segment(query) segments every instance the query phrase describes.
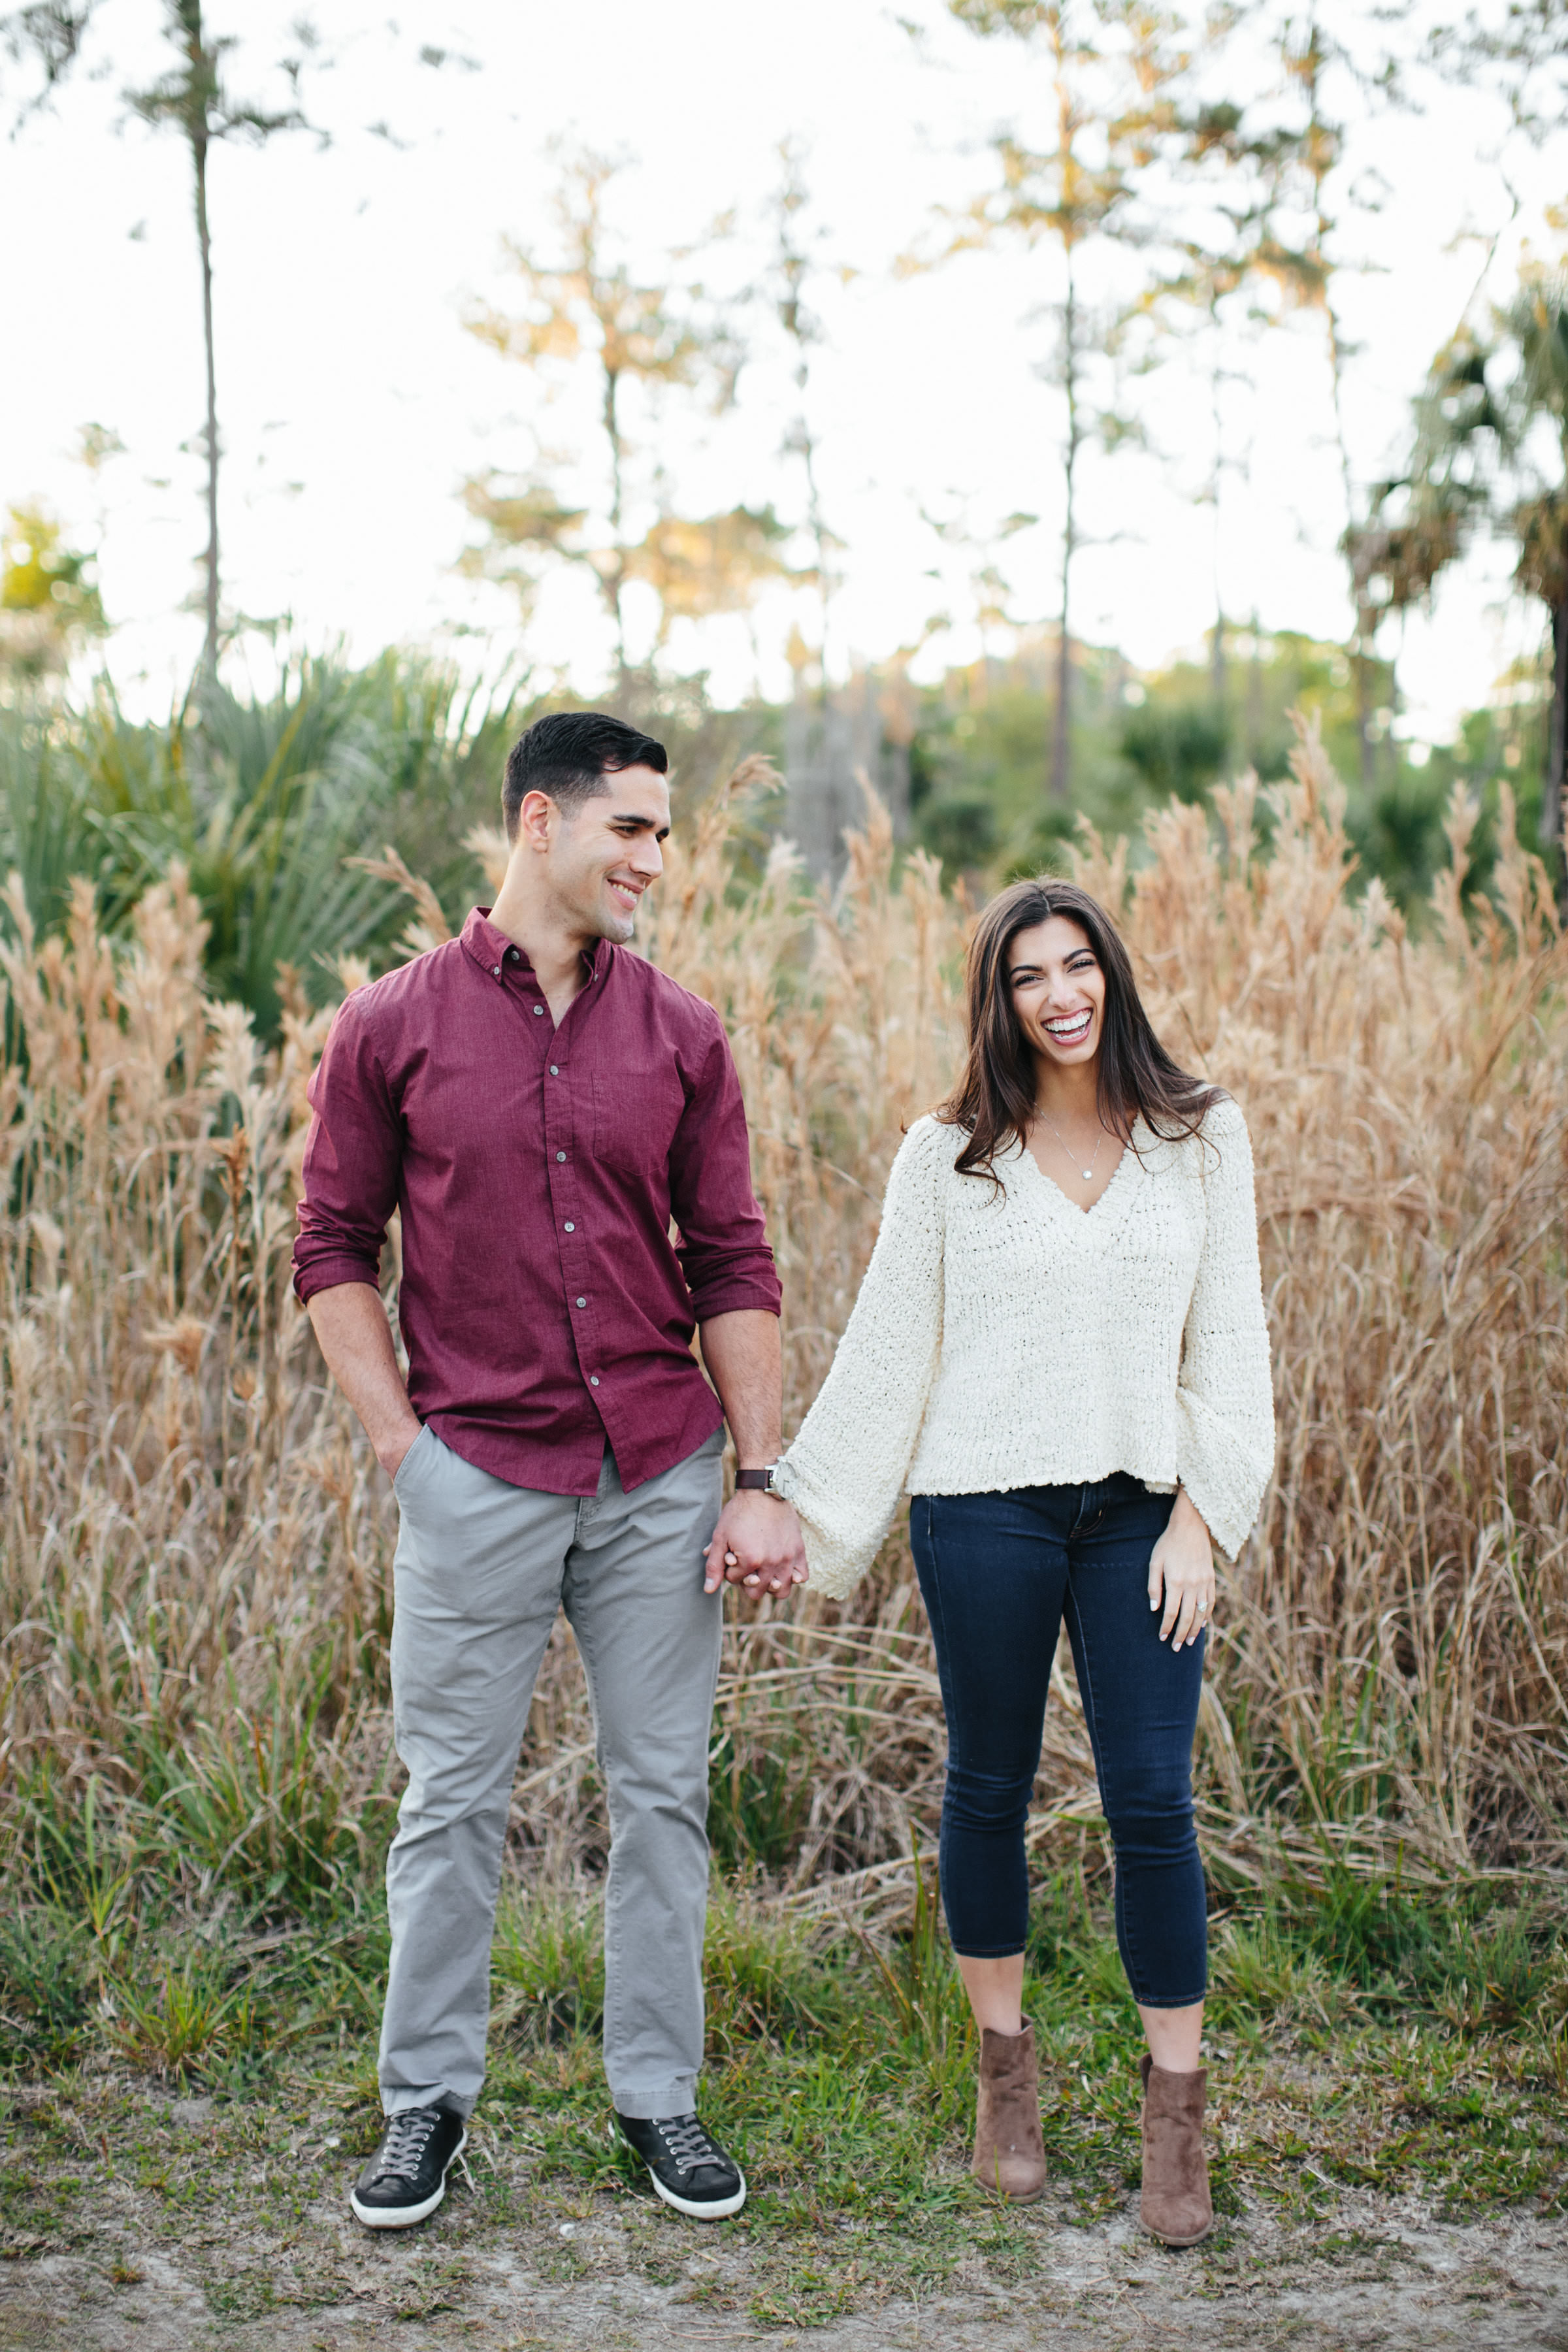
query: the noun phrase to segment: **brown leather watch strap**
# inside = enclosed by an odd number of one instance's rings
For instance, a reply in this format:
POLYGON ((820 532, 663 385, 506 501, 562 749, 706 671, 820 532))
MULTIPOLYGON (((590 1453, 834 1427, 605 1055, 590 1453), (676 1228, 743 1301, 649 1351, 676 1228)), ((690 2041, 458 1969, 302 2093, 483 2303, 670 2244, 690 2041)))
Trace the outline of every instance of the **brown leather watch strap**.
POLYGON ((763 1468, 740 1469, 736 1474, 735 1484, 737 1490, 771 1491, 771 1484, 774 1465, 763 1468))

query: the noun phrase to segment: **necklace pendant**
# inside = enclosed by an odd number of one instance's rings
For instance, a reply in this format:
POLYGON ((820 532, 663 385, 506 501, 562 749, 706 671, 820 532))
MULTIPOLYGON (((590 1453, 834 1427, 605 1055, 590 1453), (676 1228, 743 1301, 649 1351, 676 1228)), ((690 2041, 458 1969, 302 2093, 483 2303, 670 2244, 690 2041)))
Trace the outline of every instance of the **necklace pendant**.
POLYGON ((1083 1179, 1086 1182, 1092 1180, 1092 1169, 1084 1169, 1082 1172, 1083 1179))

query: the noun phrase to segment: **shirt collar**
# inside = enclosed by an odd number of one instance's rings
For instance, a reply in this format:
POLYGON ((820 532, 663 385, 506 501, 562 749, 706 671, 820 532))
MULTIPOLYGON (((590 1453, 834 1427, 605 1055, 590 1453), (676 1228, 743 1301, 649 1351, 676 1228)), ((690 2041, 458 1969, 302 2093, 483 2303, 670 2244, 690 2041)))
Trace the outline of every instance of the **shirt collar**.
MULTIPOLYGON (((489 976, 498 966, 532 974, 532 966, 528 955, 489 919, 490 909, 487 907, 475 907, 468 912, 460 935, 460 944, 475 962, 489 976)), ((600 938, 583 951, 591 980, 599 981, 606 975, 614 951, 613 942, 600 938)))

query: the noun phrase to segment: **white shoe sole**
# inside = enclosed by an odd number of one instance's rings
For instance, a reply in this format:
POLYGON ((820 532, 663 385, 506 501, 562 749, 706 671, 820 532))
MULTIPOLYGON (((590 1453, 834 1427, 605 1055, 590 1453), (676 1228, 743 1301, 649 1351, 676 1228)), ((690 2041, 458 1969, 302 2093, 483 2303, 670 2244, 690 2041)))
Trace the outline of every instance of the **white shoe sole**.
POLYGON ((731 2198, 720 2200, 695 2201, 683 2199, 668 2189, 628 2141, 625 2139, 612 2118, 607 2133, 613 2145, 644 2165, 656 2194, 669 2207, 688 2217, 701 2221, 715 2221, 730 2217, 743 2208, 748 2193, 744 2174, 741 2173, 739 2189, 731 2198))
POLYGON ((416 2226, 429 2217, 444 2200, 447 2173, 465 2150, 468 2143, 466 2128, 447 2161, 440 2181, 432 2196, 418 2204, 393 2208, 369 2207, 361 2204, 356 2190, 351 2193, 351 2209, 362 2224, 374 2229, 399 2229, 416 2226))
POLYGON ((668 2189, 649 2168, 649 2177, 657 2195, 668 2205, 689 2218, 708 2221, 727 2218, 739 2211, 746 2202, 747 2188, 743 2174, 737 2191, 727 2200, 698 2201, 685 2200, 668 2189))

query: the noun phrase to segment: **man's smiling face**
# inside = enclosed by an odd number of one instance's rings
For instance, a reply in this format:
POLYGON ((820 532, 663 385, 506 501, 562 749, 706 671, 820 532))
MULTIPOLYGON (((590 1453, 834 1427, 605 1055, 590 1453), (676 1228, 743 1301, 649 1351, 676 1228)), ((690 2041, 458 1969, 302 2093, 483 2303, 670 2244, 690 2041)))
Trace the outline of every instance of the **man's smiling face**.
POLYGON ((604 938, 622 944, 632 940, 639 898, 663 871, 661 845, 669 833, 669 797, 667 779, 649 767, 640 765, 605 773, 603 789, 569 815, 551 803, 548 876, 558 905, 570 928, 585 940, 604 938))

